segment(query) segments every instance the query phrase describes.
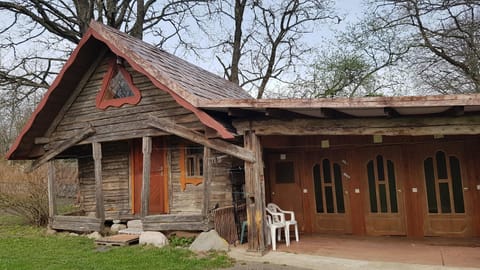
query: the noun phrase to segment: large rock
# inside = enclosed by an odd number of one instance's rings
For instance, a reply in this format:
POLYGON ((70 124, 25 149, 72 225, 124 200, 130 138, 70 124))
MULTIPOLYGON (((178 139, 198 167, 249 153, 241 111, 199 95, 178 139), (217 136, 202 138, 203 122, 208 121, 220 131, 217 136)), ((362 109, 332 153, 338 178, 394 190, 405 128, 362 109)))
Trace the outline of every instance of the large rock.
POLYGON ((148 231, 146 232, 142 232, 140 235, 139 240, 139 244, 148 244, 153 245, 157 247, 164 247, 162 246, 168 245, 168 239, 165 235, 160 232, 156 232, 148 231))
POLYGON ((131 220, 127 222, 127 228, 132 229, 137 229, 141 230, 143 229, 143 225, 141 220, 131 220))
POLYGON ((91 239, 98 240, 102 238, 102 235, 98 232, 93 232, 89 234, 88 233, 87 238, 91 239))
POLYGON ((118 223, 120 224, 112 224, 112 225, 110 229, 111 233, 118 233, 118 232, 127 228, 128 227, 124 224, 118 223))
POLYGON ((195 252, 206 252, 211 250, 214 251, 228 251, 229 249, 229 245, 225 239, 221 238, 215 230, 212 230, 208 232, 202 232, 194 241, 191 245, 189 249, 195 252))

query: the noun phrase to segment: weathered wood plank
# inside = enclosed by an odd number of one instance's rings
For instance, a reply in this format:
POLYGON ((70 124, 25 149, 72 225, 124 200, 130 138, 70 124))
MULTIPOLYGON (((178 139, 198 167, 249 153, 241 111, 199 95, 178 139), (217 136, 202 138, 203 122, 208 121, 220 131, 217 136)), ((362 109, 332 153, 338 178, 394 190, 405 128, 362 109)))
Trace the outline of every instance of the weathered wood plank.
POLYGON ((97 142, 92 142, 92 148, 94 163, 95 185, 95 197, 96 213, 96 217, 102 221, 106 220, 105 219, 104 202, 103 190, 102 177, 102 151, 101 144, 97 142))
POLYGON ((141 213, 142 217, 147 216, 149 209, 150 187, 150 175, 151 163, 152 141, 152 137, 143 137, 142 142, 143 164, 142 186, 141 197, 141 213))
POLYGON ((69 139, 64 141, 54 148, 50 150, 40 157, 41 158, 36 159, 26 171, 30 172, 39 167, 43 164, 62 152, 68 148, 74 145, 78 142, 81 141, 95 132, 95 129, 90 126, 81 130, 75 134, 69 139))
POLYGON ((202 215, 187 215, 183 214, 173 215, 168 214, 170 215, 150 215, 146 216, 143 218, 143 222, 150 223, 172 223, 191 222, 200 222, 204 220, 206 218, 202 215))
POLYGON ((101 231, 103 223, 100 219, 90 217, 80 216, 57 216, 59 215, 53 217, 53 220, 51 225, 52 229, 61 230, 66 230, 82 232, 101 231))
POLYGON ((344 119, 340 120, 322 119, 297 119, 289 121, 275 120, 243 121, 238 121, 233 123, 237 131, 255 130, 256 134, 261 135, 382 135, 399 136, 404 135, 417 136, 438 134, 447 135, 473 135, 480 134, 480 116, 466 116, 464 117, 413 118, 375 119, 344 119))
POLYGON ((245 161, 254 162, 255 160, 254 154, 250 151, 246 149, 233 144, 228 143, 224 141, 218 140, 210 140, 206 138, 201 134, 197 132, 191 130, 175 123, 169 119, 159 118, 151 115, 149 118, 149 125, 169 133, 173 134, 191 141, 216 150, 238 158, 245 161))
POLYGON ((143 229, 147 231, 151 230, 154 231, 170 231, 174 230, 195 231, 207 231, 213 228, 212 227, 212 226, 204 222, 182 222, 178 223, 143 223, 143 229))
POLYGON ((55 196, 56 198, 55 185, 56 180, 55 178, 55 174, 56 174, 54 161, 53 160, 48 162, 48 180, 47 178, 48 184, 48 193, 49 213, 49 223, 51 223, 53 219, 53 218, 57 213, 55 196))
POLYGON ((203 199, 204 203, 202 213, 205 216, 207 216, 209 208, 210 208, 210 186, 213 174, 211 170, 213 170, 212 165, 212 152, 210 148, 206 147, 204 149, 203 166, 204 178, 203 185, 204 183, 203 199))
POLYGON ((282 109, 289 108, 354 108, 358 107, 367 108, 399 107, 450 106, 478 105, 480 100, 480 94, 458 94, 456 95, 443 95, 421 96, 384 97, 343 98, 300 99, 226 99, 219 102, 216 100, 199 100, 198 107, 205 108, 278 108, 282 109))
POLYGON ((245 161, 245 179, 246 201, 247 211, 248 233, 248 250, 254 252, 259 252, 261 253, 265 251, 265 217, 264 219, 265 211, 265 196, 264 181, 261 146, 258 136, 252 131, 247 131, 244 135, 244 140, 245 148, 249 149, 255 153, 257 162, 249 162, 245 161))

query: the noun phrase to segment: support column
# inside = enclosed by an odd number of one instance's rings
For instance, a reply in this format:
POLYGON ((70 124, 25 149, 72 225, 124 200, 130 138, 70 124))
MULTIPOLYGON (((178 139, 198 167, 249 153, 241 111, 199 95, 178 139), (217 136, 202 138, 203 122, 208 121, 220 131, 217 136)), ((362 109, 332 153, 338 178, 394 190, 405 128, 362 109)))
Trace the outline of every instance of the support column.
POLYGON ((207 218, 209 207, 210 209, 210 186, 211 178, 213 174, 211 170, 212 170, 212 151, 209 147, 204 147, 203 171, 204 197, 203 215, 207 218))
POLYGON ((254 153, 256 162, 245 162, 245 186, 247 210, 248 234, 248 251, 264 253, 265 249, 265 199, 264 178, 262 154, 261 146, 258 136, 252 131, 246 131, 244 135, 244 147, 254 153))
POLYGON ((93 156, 94 162, 95 184, 96 213, 96 217, 100 219, 103 228, 103 221, 105 220, 104 201, 103 189, 102 170, 102 153, 101 144, 97 142, 93 142, 92 145, 93 156))
POLYGON ((141 216, 144 217, 148 215, 149 209, 150 187, 150 177, 151 163, 152 141, 152 137, 143 137, 142 142, 143 164, 142 182, 141 203, 141 216))
POLYGON ((48 193, 49 213, 49 223, 51 224, 55 215, 57 214, 56 203, 55 197, 56 195, 55 187, 56 177, 56 172, 55 167, 54 160, 50 160, 48 163, 48 193))

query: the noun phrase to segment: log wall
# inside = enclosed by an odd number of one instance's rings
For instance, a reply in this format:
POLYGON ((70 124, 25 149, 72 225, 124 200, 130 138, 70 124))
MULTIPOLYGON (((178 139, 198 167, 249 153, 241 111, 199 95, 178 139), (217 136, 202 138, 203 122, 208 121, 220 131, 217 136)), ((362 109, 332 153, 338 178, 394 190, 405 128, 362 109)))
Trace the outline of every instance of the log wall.
MULTIPOLYGON (((120 142, 102 143, 102 169, 103 187, 105 214, 105 219, 119 219, 126 218, 131 216, 131 210, 129 180, 129 159, 130 147, 127 141, 120 142)), ((95 216, 95 186, 94 163, 92 157, 80 158, 78 163, 79 167, 80 199, 82 208, 88 216, 95 216)))

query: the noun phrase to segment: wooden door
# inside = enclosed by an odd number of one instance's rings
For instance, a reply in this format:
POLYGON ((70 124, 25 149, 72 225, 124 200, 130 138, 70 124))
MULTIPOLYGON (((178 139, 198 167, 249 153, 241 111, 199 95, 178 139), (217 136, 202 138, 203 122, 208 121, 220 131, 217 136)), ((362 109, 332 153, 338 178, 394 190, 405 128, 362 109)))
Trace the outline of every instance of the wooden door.
POLYGON ((424 221, 424 236, 452 236, 467 237, 472 235, 472 215, 471 211, 472 207, 471 202, 474 187, 468 182, 464 156, 464 143, 437 143, 419 147, 416 156, 422 158, 416 162, 418 163, 417 170, 421 171, 420 178, 417 182, 422 188, 420 195, 423 197, 424 221))
POLYGON ((311 196, 309 197, 312 208, 310 211, 312 223, 313 232, 328 233, 352 233, 350 210, 350 205, 348 191, 348 183, 350 176, 348 170, 348 163, 344 150, 322 150, 321 152, 309 154, 307 159, 305 168, 308 172, 309 179, 305 182, 310 183, 311 196))
POLYGON ((393 146, 383 147, 372 147, 363 150, 359 150, 357 154, 361 156, 361 161, 358 170, 360 179, 361 189, 353 192, 363 193, 365 214, 365 227, 367 235, 406 235, 403 187, 404 185, 404 170, 400 169, 403 164, 402 159, 401 148, 393 146))
MULTIPOLYGON (((153 138, 152 141, 151 164, 150 177, 150 187, 149 210, 149 214, 157 214, 166 213, 168 204, 167 187, 167 170, 165 156, 166 150, 165 152, 163 141, 159 138, 153 138)), ((135 140, 132 145, 133 189, 133 209, 135 214, 140 213, 141 205, 142 179, 143 175, 143 161, 142 144, 141 140, 135 140)))
POLYGON ((296 219, 299 225, 299 230, 304 231, 305 229, 303 203, 303 197, 301 183, 299 175, 300 175, 301 161, 299 153, 273 153, 268 155, 267 159, 269 170, 270 197, 272 202, 276 204, 281 208, 285 210, 294 211, 296 219))

